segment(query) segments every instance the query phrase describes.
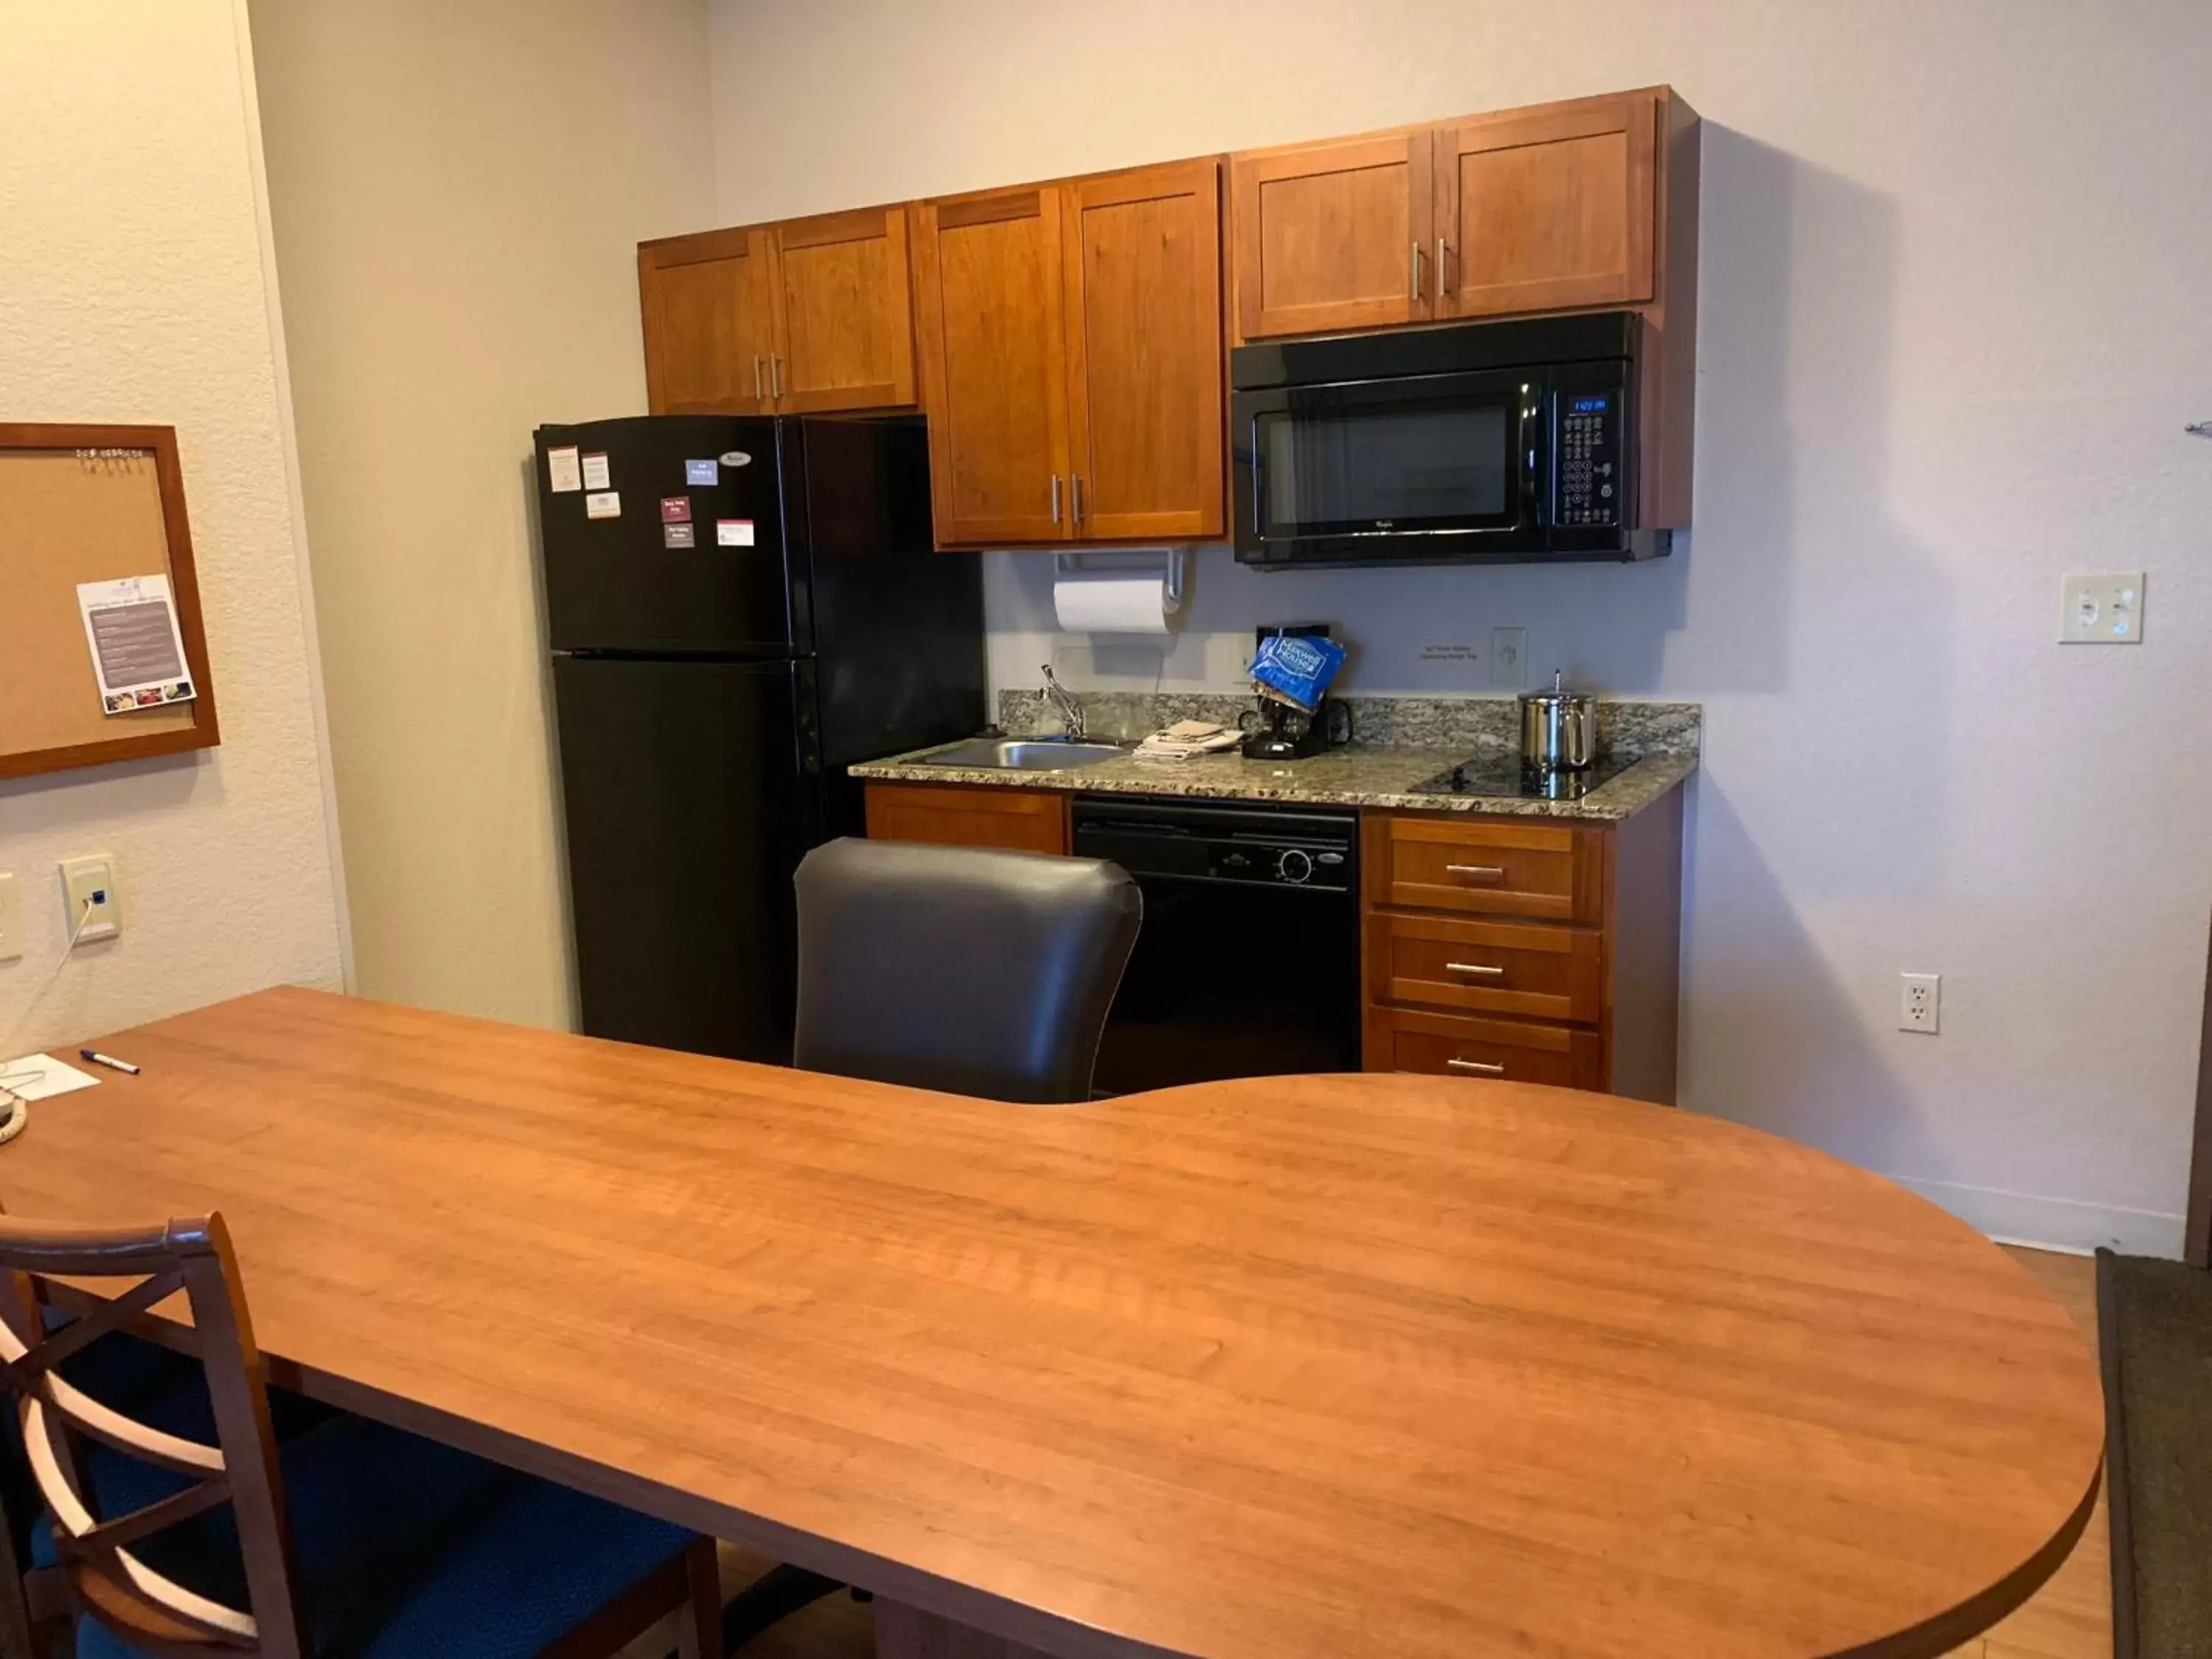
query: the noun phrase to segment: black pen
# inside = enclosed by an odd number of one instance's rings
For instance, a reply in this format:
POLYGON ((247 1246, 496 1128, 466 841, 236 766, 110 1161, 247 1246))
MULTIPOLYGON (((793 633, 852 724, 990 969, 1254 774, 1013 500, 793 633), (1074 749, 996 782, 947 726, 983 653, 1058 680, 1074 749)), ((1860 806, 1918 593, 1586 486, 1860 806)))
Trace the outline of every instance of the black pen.
POLYGON ((141 1072, 140 1066, 86 1048, 80 1050, 81 1059, 126 1074, 136 1075, 141 1072))

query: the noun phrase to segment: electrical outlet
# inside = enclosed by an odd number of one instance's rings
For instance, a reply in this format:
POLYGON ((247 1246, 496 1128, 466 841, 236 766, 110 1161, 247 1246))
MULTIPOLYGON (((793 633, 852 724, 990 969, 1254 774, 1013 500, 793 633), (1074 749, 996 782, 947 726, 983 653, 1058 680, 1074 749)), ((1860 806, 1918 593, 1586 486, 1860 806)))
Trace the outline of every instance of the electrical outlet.
POLYGON ((1492 629, 1491 684, 1499 687, 1518 687, 1526 684, 1527 629, 1520 627, 1501 627, 1492 629))
POLYGON ((2136 644, 2142 640, 2145 605, 2144 574, 2138 572, 2073 573, 2063 578, 2061 643, 2136 644))
POLYGON ((1940 1030, 1941 975, 1934 974, 1904 973, 1900 975, 1901 994, 1899 1030, 1935 1035, 1940 1030))
POLYGON ((80 945, 117 937, 121 930, 123 908, 118 863, 112 854, 102 854, 62 860, 59 866, 66 901, 64 925, 80 945))
POLYGON ((24 951, 20 885, 12 872, 0 872, 0 962, 21 957, 24 951))

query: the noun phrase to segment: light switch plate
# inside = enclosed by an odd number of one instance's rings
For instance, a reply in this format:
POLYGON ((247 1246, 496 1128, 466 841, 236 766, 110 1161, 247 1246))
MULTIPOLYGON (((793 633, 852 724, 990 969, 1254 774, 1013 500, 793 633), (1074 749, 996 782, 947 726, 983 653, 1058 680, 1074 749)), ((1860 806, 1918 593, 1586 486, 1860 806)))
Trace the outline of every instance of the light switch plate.
POLYGON ((0 872, 0 962, 21 957, 24 952, 21 886, 13 872, 0 872))
POLYGON ((64 927, 73 933, 76 945, 115 938, 121 931, 123 909, 118 864, 112 854, 99 854, 60 861, 59 867, 66 898, 64 927))
POLYGON ((1498 627, 1491 630, 1491 684, 1496 687, 1518 687, 1526 684, 1527 629, 1522 627, 1498 627))
POLYGON ((2144 572, 2071 573, 2063 579, 2061 643, 2136 644, 2142 640, 2145 605, 2144 572))

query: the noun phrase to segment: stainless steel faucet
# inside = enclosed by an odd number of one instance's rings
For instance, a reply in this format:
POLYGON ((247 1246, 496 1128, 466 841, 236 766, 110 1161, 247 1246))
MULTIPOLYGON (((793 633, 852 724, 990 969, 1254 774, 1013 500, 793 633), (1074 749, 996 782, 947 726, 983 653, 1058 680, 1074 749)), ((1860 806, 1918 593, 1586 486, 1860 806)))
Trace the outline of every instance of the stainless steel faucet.
POLYGON ((1080 704, 1059 682, 1051 665, 1047 664, 1041 666, 1045 684, 1045 696, 1052 702, 1065 723, 1066 738, 1072 741, 1082 741, 1086 734, 1085 717, 1080 704))

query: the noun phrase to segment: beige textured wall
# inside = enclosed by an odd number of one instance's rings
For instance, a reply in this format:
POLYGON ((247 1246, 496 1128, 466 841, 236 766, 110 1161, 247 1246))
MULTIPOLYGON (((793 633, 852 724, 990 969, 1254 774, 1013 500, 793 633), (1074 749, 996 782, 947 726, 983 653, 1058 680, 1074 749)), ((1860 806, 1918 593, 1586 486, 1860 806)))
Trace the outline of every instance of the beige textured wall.
POLYGON ((323 653, 359 991, 410 1003, 553 1026, 569 1023, 573 1006, 529 486, 532 430, 540 422, 643 412, 644 398, 634 259, 635 241, 709 223, 712 179, 704 10, 700 0, 252 1, 251 8, 323 653))
POLYGON ((2212 447, 2182 428, 2212 416, 2211 264, 2212 9, 2199 0, 715 0, 716 118, 722 222, 805 213, 1670 81, 1705 117, 1696 530, 1676 557, 1648 567, 1250 574, 1208 549, 1171 651, 1150 661, 1054 631, 1048 559, 1011 553, 988 562, 994 672, 1028 686, 1050 653, 1078 687, 1109 680, 1233 688, 1254 621, 1334 617, 1354 642, 1357 690, 1455 691, 1479 688, 1493 626, 1526 626, 1534 665, 1612 690, 1704 702, 1709 759, 1696 791, 1686 921, 1684 1091, 1690 1105, 1796 1135, 1909 1181, 1991 1231, 2063 1243, 2179 1244, 2211 884, 2212 776, 2189 731, 2212 683, 2212 447), (2148 568, 2145 643, 2118 651, 2057 646, 2063 571, 2148 568), (1945 975, 1942 1036, 1897 1030, 1900 969, 1945 975), (1427 645, 1474 645, 1478 664, 1425 651, 1427 645))
POLYGON ((0 871, 14 872, 22 894, 27 941, 22 957, 0 962, 0 1042, 6 1054, 165 1015, 280 982, 338 986, 339 939, 260 225, 243 7, 229 0, 0 0, 0 421, 169 423, 177 428, 223 740, 211 751, 0 783, 0 871), (21 1018, 67 940, 58 859, 111 851, 122 860, 126 927, 120 939, 78 949, 28 1023, 21 1018))

